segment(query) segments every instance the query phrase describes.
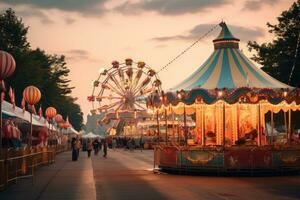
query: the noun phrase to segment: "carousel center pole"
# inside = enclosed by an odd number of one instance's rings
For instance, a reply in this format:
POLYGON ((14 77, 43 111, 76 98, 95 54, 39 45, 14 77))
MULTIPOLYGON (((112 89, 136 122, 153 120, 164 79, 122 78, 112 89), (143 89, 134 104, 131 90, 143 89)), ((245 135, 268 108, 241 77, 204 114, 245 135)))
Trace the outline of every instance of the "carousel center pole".
POLYGON ((32 145, 32 128, 33 130, 32 121, 32 109, 33 109, 31 105, 30 118, 30 126, 29 141, 29 147, 33 146, 32 145))

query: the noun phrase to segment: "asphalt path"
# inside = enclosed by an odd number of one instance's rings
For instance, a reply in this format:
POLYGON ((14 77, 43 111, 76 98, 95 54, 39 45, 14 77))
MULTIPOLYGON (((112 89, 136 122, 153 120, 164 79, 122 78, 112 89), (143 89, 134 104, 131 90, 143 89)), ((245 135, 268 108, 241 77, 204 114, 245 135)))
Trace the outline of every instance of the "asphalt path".
POLYGON ((72 162, 70 152, 63 153, 57 156, 55 164, 43 167, 38 170, 35 176, 34 183, 29 179, 20 180, 17 184, 11 185, 7 190, 0 192, 0 200, 6 200, 23 199, 27 200, 48 199, 77 199, 124 200, 149 199, 153 200, 166 199, 182 199, 186 200, 195 199, 221 200, 228 199, 254 200, 266 199, 277 200, 300 199, 300 176, 257 177, 229 177, 207 176, 178 175, 153 172, 153 150, 147 150, 141 151, 139 150, 131 151, 120 149, 116 150, 109 150, 107 158, 103 158, 101 154, 87 158, 86 152, 81 152, 79 161, 72 162))

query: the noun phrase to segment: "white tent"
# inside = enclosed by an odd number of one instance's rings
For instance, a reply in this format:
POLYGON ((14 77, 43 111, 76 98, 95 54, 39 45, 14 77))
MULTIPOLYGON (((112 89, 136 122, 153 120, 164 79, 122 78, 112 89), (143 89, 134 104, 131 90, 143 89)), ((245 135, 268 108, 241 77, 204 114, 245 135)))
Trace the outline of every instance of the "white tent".
POLYGON ((91 132, 90 132, 87 134, 82 136, 82 138, 95 138, 99 137, 99 136, 91 132))
MULTIPOLYGON (((27 111, 22 111, 24 110, 16 106, 14 110, 13 107, 13 105, 6 101, 3 101, 2 106, 2 110, 3 114, 5 114, 9 116, 18 118, 23 120, 27 122, 30 122, 30 113, 27 111)), ((33 115, 32 120, 32 124, 36 126, 49 127, 48 124, 47 120, 45 120, 45 118, 37 116, 38 115, 33 115)))

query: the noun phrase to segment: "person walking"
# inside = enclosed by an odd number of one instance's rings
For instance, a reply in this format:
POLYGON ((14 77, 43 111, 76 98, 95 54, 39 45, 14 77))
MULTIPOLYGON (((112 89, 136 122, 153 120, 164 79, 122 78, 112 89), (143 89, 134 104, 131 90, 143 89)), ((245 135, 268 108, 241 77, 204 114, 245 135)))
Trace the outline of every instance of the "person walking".
POLYGON ((105 137, 102 142, 103 144, 103 157, 106 158, 107 156, 107 142, 105 137))
POLYGON ((72 161, 76 161, 77 159, 77 155, 76 142, 76 138, 73 137, 71 141, 72 156, 72 161))
POLYGON ((92 139, 88 139, 87 144, 87 150, 88 156, 90 159, 92 148, 93 150, 93 144, 91 140, 92 139))
POLYGON ((79 156, 79 154, 81 147, 82 147, 81 142, 78 136, 77 136, 75 144, 76 154, 76 158, 77 156, 76 160, 78 160, 79 156))
POLYGON ((94 155, 98 155, 99 150, 100 146, 100 143, 97 138, 93 141, 93 143, 94 155))

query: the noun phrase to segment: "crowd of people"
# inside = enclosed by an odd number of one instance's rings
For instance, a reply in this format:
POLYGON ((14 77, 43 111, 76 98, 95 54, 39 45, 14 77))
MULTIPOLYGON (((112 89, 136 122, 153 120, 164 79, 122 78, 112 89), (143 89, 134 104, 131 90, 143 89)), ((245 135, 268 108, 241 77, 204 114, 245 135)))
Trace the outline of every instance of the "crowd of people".
MULTIPOLYGON (((99 139, 97 138, 93 140, 91 139, 87 139, 85 150, 87 151, 88 157, 91 157, 91 152, 94 151, 94 155, 97 156, 101 150, 102 152, 103 150, 103 157, 106 158, 107 156, 107 152, 108 144, 107 139, 99 139)), ((83 150, 83 145, 82 139, 80 139, 77 135, 76 139, 75 137, 72 138, 71 143, 72 155, 72 159, 73 161, 77 161, 79 157, 79 153, 82 148, 83 150)))
POLYGON ((100 138, 93 139, 89 138, 87 139, 83 139, 78 137, 74 137, 71 141, 72 157, 73 162, 78 160, 80 150, 86 151, 88 157, 91 157, 92 153, 92 151, 94 151, 94 155, 97 156, 101 150, 103 153, 103 157, 106 158, 107 156, 107 149, 110 148, 110 149, 123 148, 126 150, 134 151, 132 150, 137 149, 143 149, 145 141, 144 141, 143 137, 138 138, 130 137, 110 137, 99 139, 100 138), (88 141, 83 141, 86 140, 88 141))

